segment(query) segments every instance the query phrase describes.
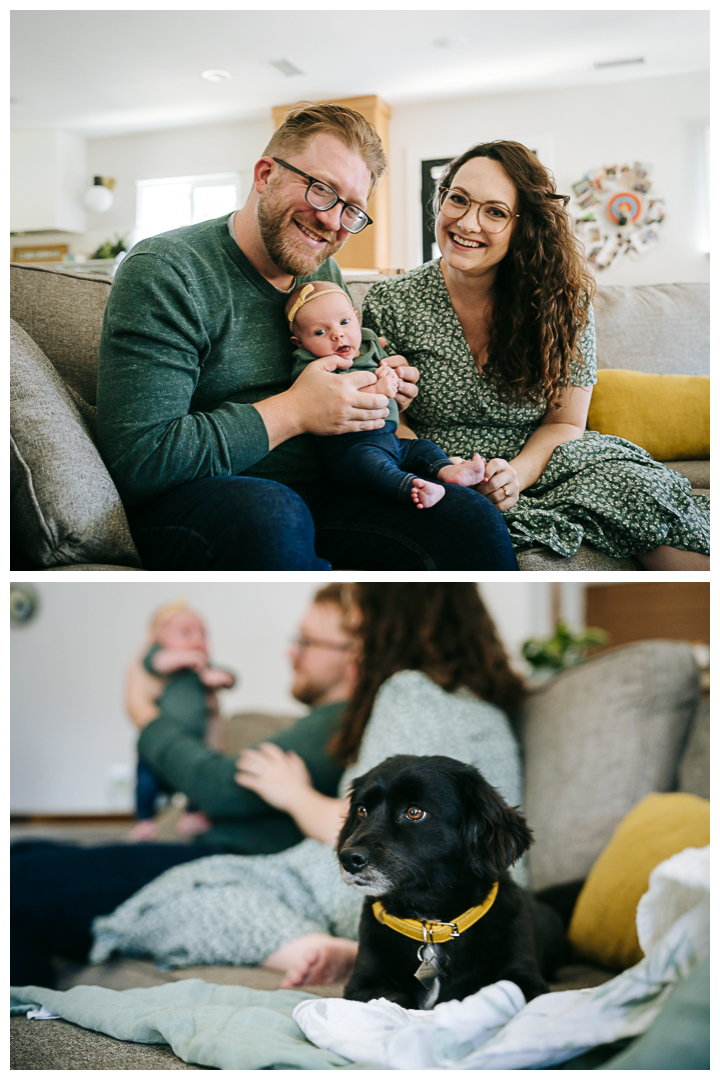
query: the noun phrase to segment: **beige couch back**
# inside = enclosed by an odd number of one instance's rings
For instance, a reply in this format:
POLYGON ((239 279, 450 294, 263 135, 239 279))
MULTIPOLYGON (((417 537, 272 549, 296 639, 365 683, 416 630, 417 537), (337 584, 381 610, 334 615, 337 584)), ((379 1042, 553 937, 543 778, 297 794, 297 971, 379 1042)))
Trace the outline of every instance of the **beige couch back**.
POLYGON ((37 344, 69 386, 92 406, 96 404, 98 352, 104 312, 112 282, 110 277, 94 277, 11 264, 11 316, 37 344))
MULTIPOLYGON (((709 286, 704 284, 599 287, 595 303, 598 346, 599 368, 626 368, 647 372, 709 375, 709 286)), ((96 403, 97 360, 103 315, 113 280, 11 264, 11 315, 47 355, 67 384, 92 406, 96 403)), ((348 285, 358 311, 372 282, 348 278, 348 285)))
MULTIPOLYGON (((594 302, 597 336, 597 359, 599 368, 618 368, 663 374, 709 375, 709 285, 701 283, 639 286, 599 286, 594 302)), ((356 307, 359 311, 372 282, 349 279, 347 283, 356 307)))

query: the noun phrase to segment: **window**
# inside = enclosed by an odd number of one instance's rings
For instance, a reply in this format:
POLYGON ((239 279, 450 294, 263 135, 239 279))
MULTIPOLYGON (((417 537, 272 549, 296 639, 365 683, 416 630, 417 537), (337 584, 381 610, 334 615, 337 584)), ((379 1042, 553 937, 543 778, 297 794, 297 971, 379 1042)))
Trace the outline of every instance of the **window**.
POLYGON ((137 181, 137 209, 134 242, 167 231, 229 214, 239 206, 240 180, 238 173, 226 173, 202 176, 191 176, 137 181))

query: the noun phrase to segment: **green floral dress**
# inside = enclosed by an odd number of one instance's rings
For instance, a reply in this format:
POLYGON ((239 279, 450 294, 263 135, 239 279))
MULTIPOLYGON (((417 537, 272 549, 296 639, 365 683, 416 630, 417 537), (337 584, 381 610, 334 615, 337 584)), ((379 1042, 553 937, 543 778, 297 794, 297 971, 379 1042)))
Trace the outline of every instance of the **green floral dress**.
MULTIPOLYGON (((586 430, 583 438, 558 445, 538 482, 521 493, 518 503, 504 514, 515 549, 522 552, 542 543, 563 556, 572 555, 584 540, 605 553, 619 558, 645 553, 662 545, 709 554, 709 498, 691 494, 690 481, 653 459, 645 450, 623 439, 586 430)), ((388 354, 399 353, 420 370, 418 398, 406 415, 417 436, 436 442, 448 454, 469 458, 476 451, 488 460, 495 457, 510 460, 517 456, 547 411, 544 405, 502 403, 493 384, 478 372, 459 321, 452 306, 437 259, 398 278, 377 283, 368 291, 363 308, 363 325, 386 337, 388 354)), ((571 373, 573 385, 591 387, 596 381, 595 321, 592 317, 581 344, 585 364, 577 363, 571 373)))

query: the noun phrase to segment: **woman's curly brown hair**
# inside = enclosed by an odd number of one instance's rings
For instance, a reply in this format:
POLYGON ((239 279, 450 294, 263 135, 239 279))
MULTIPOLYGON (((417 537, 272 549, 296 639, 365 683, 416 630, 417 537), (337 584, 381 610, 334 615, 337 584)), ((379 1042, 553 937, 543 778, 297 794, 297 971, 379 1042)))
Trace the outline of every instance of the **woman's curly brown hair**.
POLYGON ((524 682, 511 668, 504 648, 474 583, 391 583, 353 583, 353 598, 360 618, 359 626, 351 628, 360 640, 360 653, 356 689, 343 715, 341 729, 328 743, 329 753, 343 765, 354 761, 378 691, 386 680, 399 671, 412 670, 423 672, 444 689, 451 692, 464 685, 480 698, 496 705, 513 716, 524 693, 524 682))
POLYGON ((571 360, 583 361, 579 343, 588 323, 588 307, 594 293, 594 280, 588 268, 582 246, 573 234, 570 217, 565 208, 570 197, 557 194, 553 176, 530 150, 518 142, 500 140, 476 145, 449 163, 439 183, 433 209, 439 210, 439 189, 450 187, 458 170, 471 159, 484 156, 500 163, 517 190, 520 206, 508 252, 498 266, 487 362, 482 373, 493 381, 502 400, 557 406, 562 388, 569 384, 571 360))

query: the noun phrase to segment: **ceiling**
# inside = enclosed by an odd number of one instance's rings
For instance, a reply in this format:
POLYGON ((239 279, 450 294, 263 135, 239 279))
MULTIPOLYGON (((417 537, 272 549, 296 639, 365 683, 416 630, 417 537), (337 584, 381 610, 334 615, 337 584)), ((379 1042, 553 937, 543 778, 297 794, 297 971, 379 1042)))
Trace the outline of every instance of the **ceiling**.
MULTIPOLYGON (((97 136, 267 116, 272 106, 291 102, 378 94, 391 105, 520 90, 584 86, 709 70, 709 12, 696 10, 490 11, 256 11, 28 10, 11 12, 11 122, 14 127, 57 127, 97 136), (232 78, 212 83, 200 77, 205 69, 225 69, 232 78), (278 60, 289 61, 304 74, 285 76, 271 65, 278 60), (595 64, 641 58, 643 63, 596 68, 595 64)), ((620 122, 633 122, 631 101, 620 122)))

